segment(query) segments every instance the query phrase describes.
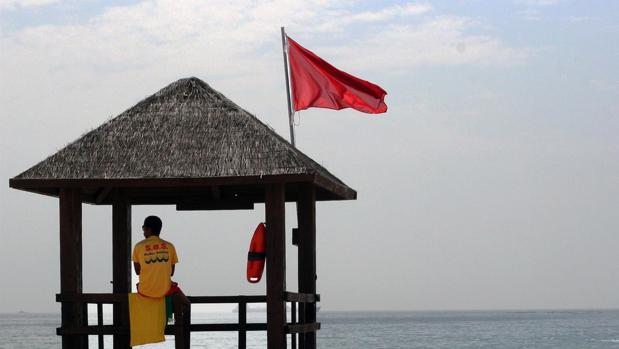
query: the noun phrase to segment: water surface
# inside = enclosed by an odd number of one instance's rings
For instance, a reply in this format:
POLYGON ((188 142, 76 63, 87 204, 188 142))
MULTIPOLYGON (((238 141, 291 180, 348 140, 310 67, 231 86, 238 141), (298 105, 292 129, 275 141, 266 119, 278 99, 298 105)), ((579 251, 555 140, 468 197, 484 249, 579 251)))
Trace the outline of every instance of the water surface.
MULTIPOLYGON (((619 348, 619 311, 524 311, 446 312, 335 312, 321 311, 318 316, 323 328, 318 332, 318 348, 339 348, 344 349, 377 348, 403 349, 416 348, 498 348, 509 349, 539 348, 576 349, 619 348)), ((60 338, 55 335, 55 329, 59 324, 59 314, 0 314, 0 349, 35 348, 60 348, 60 338)), ((209 348, 213 349, 236 348, 237 338, 235 333, 220 332, 216 333, 192 333, 192 348, 209 348)), ((237 314, 227 313, 192 313, 192 322, 235 322, 237 314)), ((248 332, 248 348, 266 348, 266 332, 248 332)), ((173 336, 163 343, 139 347, 156 349, 173 348, 173 336)), ((264 313, 248 313, 248 322, 260 322, 265 320, 264 313)), ((105 336, 106 348, 112 348, 111 337, 105 336)), ((94 335, 91 339, 91 348, 97 348, 94 335)), ((111 317, 106 313, 105 323, 110 323, 111 317)))

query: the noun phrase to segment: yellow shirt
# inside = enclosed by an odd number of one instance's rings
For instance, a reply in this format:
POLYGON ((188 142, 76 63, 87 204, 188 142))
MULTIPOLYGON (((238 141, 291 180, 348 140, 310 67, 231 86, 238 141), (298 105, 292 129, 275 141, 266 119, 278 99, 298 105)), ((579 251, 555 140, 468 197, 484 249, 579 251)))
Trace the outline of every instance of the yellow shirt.
POLYGON ((151 236, 136 244, 133 252, 132 261, 140 264, 139 284, 138 289, 141 294, 151 297, 162 297, 169 291, 171 284, 171 276, 172 266, 178 262, 178 258, 173 244, 161 239, 157 236, 151 236))

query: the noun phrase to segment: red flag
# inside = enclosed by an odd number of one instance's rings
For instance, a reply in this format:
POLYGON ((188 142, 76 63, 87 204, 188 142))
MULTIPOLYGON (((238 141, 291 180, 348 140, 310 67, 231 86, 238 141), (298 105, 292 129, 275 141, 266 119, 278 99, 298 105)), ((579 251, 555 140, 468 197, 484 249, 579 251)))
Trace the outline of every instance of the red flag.
POLYGON ((388 93, 380 87, 370 82, 358 78, 338 69, 303 47, 287 36, 289 61, 291 74, 292 96, 295 111, 316 107, 340 110, 346 108, 352 108, 365 113, 383 113, 387 111, 387 107, 384 101, 384 96, 388 93))

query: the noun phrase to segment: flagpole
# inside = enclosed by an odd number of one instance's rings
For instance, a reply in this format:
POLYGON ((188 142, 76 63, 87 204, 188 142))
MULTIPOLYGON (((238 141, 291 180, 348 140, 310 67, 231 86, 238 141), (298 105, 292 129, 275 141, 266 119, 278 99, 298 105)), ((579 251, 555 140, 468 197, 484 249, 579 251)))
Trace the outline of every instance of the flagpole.
POLYGON ((289 62, 288 51, 287 38, 285 33, 285 29, 282 25, 281 29, 282 43, 284 63, 284 67, 286 84, 287 100, 289 121, 290 135, 291 144, 296 148, 295 142, 294 125, 294 113, 291 101, 290 85, 289 76, 289 62))

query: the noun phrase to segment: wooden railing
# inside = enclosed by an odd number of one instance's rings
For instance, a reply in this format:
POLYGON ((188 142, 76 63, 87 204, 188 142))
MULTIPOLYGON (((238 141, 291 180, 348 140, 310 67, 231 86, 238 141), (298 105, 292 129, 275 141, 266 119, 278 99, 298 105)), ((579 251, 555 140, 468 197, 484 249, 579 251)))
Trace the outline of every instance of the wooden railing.
MULTIPOLYGON (((180 299, 174 297, 175 325, 166 325, 165 334, 175 335, 175 348, 180 349, 190 348, 190 332, 223 331, 238 331, 238 349, 246 349, 246 337, 247 331, 266 331, 267 323, 247 323, 247 305, 251 303, 266 303, 266 295, 240 295, 238 296, 187 296, 191 304, 238 304, 238 323, 225 323, 195 324, 191 323, 191 309, 183 313, 180 299)), ((104 349, 104 335, 129 335, 129 327, 117 325, 103 325, 103 304, 126 304, 128 299, 126 294, 115 294, 89 293, 87 294, 56 294, 56 301, 62 303, 85 304, 96 304, 97 314, 97 324, 74 327, 57 327, 57 334, 62 336, 83 335, 96 335, 98 339, 98 349, 104 349)), ((306 323, 307 304, 314 304, 320 300, 320 295, 285 292, 284 301, 291 303, 291 321, 285 325, 285 333, 290 334, 292 349, 297 349, 297 335, 316 331, 320 329, 320 323, 306 323)))
POLYGON ((313 304, 314 306, 313 311, 316 311, 315 304, 320 301, 320 295, 316 294, 309 294, 285 292, 284 297, 286 302, 291 302, 291 323, 286 326, 286 333, 291 334, 291 345, 292 349, 297 349, 297 335, 316 331, 320 329, 320 323, 316 322, 312 323, 308 323, 306 319, 306 314, 308 313, 307 304, 313 304), (297 312, 297 303, 300 306, 297 312))

